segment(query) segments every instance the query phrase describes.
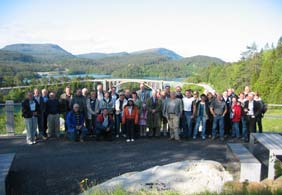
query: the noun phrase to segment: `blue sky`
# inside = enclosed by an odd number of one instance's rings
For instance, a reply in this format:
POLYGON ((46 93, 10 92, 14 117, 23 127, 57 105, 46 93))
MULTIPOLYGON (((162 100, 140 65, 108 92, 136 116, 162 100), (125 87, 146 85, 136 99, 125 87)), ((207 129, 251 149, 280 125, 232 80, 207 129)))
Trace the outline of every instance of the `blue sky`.
POLYGON ((0 48, 12 43, 54 43, 75 54, 94 52, 118 52, 125 51, 129 52, 151 48, 162 47, 170 49, 186 57, 197 55, 206 55, 218 57, 228 61, 234 61, 240 59, 240 53, 245 50, 246 46, 256 42, 260 48, 267 44, 276 43, 282 33, 282 1, 276 0, 239 0, 235 1, 229 0, 155 0, 66 0, 0 0, 0 48))

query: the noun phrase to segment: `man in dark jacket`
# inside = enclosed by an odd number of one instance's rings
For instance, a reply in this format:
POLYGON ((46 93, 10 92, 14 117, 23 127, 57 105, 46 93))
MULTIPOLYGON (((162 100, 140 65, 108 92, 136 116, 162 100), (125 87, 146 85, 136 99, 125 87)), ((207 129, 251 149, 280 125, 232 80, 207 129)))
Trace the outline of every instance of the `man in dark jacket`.
POLYGON ((56 97, 55 93, 53 92, 52 91, 49 95, 49 100, 47 101, 46 108, 47 115, 48 129, 48 135, 49 137, 56 136, 58 139, 60 136, 60 105, 59 101, 56 97))
POLYGON ((114 124, 113 117, 111 116, 106 108, 105 108, 100 112, 102 113, 98 115, 96 121, 96 136, 97 141, 100 141, 101 138, 104 138, 105 140, 112 141, 113 137, 112 133, 113 133, 114 124))
POLYGON ((254 95, 253 93, 249 93, 247 97, 248 100, 245 102, 244 109, 244 114, 245 114, 247 119, 247 123, 248 137, 244 140, 248 142, 250 133, 256 133, 256 120, 258 116, 259 118, 261 108, 260 107, 260 103, 254 100, 254 95))
POLYGON ((33 95, 30 91, 27 95, 27 97, 22 103, 22 116, 23 116, 25 120, 26 130, 26 138, 27 144, 31 145, 36 143, 35 139, 35 135, 37 127, 38 119, 38 115, 40 114, 40 110, 39 105, 33 98, 33 95))

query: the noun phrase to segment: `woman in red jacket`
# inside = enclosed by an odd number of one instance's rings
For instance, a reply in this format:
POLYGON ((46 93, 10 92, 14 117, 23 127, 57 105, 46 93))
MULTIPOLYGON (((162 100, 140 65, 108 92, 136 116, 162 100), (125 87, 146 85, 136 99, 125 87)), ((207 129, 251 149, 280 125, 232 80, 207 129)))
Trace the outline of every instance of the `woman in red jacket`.
POLYGON ((232 121, 232 137, 235 137, 239 139, 240 137, 240 131, 239 126, 241 119, 241 108, 240 104, 237 100, 237 97, 233 97, 232 99, 232 103, 230 117, 232 121))
POLYGON ((134 141, 135 135, 134 136, 135 129, 135 125, 139 124, 138 123, 138 110, 137 106, 134 105, 133 99, 129 98, 128 100, 128 104, 127 105, 124 109, 122 120, 122 124, 124 124, 126 129, 127 138, 126 142, 134 141))

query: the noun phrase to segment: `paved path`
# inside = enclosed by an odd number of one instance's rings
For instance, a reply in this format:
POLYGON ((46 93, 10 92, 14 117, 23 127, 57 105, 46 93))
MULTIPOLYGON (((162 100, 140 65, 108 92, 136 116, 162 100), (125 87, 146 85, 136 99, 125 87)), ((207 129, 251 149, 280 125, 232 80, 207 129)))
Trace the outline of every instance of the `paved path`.
POLYGON ((47 142, 43 142, 30 146, 26 145, 24 137, 4 138, 0 136, 0 153, 8 153, 15 152, 16 156, 14 160, 8 180, 9 184, 9 190, 11 194, 24 194, 28 195, 33 194, 64 194, 68 195, 73 194, 78 194, 80 191, 79 182, 87 177, 91 181, 98 183, 127 172, 144 170, 151 167, 189 159, 197 160, 201 159, 214 160, 221 162, 225 162, 225 156, 226 146, 224 143, 217 141, 212 142, 208 140, 204 141, 199 140, 179 142, 169 141, 165 138, 157 139, 142 139, 132 143, 127 143, 123 140, 117 140, 113 142, 104 142, 88 141, 84 143, 73 143, 66 141, 48 140, 47 142))

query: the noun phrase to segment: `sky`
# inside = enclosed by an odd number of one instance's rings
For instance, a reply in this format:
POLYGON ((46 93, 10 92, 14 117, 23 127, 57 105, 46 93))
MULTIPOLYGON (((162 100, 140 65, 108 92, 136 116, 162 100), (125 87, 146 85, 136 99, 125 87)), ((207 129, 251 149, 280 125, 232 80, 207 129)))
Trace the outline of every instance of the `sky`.
POLYGON ((246 50, 246 46, 255 42, 261 49, 267 43, 275 45, 282 34, 282 0, 276 0, 14 0, 0 0, 0 49, 9 44, 22 43, 50 43, 57 44, 66 50, 74 54, 97 52, 103 52, 108 53, 125 51, 130 52, 152 48, 167 48, 185 57, 197 55, 206 55, 220 58, 228 62, 239 60, 242 52, 246 50))

